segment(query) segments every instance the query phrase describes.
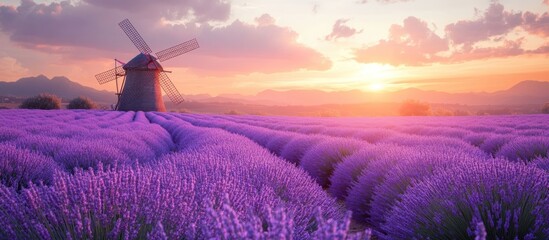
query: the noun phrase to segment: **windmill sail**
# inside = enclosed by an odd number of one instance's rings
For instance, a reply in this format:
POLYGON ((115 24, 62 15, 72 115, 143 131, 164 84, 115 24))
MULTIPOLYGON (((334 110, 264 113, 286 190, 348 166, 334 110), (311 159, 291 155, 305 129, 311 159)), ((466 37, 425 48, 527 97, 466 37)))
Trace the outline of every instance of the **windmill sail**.
POLYGON ((136 47, 141 53, 148 54, 152 53, 152 51, 136 29, 134 27, 128 19, 125 19, 119 23, 119 25, 131 41, 133 42, 136 47))
POLYGON ((97 80, 100 84, 102 84, 115 80, 117 76, 123 76, 125 75, 125 71, 122 66, 119 66, 117 67, 104 72, 100 73, 96 75, 95 76, 97 80))
POLYGON ((173 83, 170 79, 165 72, 160 72, 159 76, 160 85, 170 99, 173 103, 178 104, 184 101, 183 97, 182 96, 176 88, 173 83))
POLYGON ((191 39, 193 40, 190 40, 172 47, 161 51, 156 53, 157 57, 160 62, 166 61, 167 60, 178 56, 199 48, 199 45, 196 39, 191 39))

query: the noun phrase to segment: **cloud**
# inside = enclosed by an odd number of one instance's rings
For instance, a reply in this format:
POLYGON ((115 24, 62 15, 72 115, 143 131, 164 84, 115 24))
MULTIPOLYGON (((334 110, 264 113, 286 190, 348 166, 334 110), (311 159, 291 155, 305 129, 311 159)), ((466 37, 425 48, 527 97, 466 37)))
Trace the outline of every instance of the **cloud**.
POLYGON ((467 51, 459 51, 453 52, 451 56, 447 58, 440 59, 441 62, 446 63, 457 63, 469 61, 473 60, 477 60, 493 58, 502 58, 516 56, 524 54, 528 52, 521 48, 522 43, 524 39, 520 39, 515 41, 508 40, 504 40, 502 45, 494 47, 479 47, 473 48, 467 51))
MULTIPOLYGON (((199 40, 201 48, 191 53, 189 57, 181 57, 169 62, 169 66, 189 68, 204 75, 237 74, 247 74, 255 72, 269 73, 283 71, 292 71, 301 69, 324 70, 331 68, 331 61, 317 51, 297 42, 298 33, 288 28, 277 26, 274 18, 266 14, 257 18, 255 24, 249 24, 237 20, 221 26, 195 20, 181 24, 166 24, 160 15, 155 18, 143 18, 141 13, 132 13, 120 14, 126 10, 117 9, 117 1, 90 1, 75 5, 65 2, 46 4, 38 4, 32 1, 26 0, 18 6, 0 6, 0 30, 10 38, 12 42, 23 48, 62 55, 69 60, 92 60, 112 58, 130 58, 138 52, 116 24, 124 18, 128 17, 150 47, 156 52, 195 37, 199 40)), ((179 9, 201 9, 194 5, 202 1, 188 1, 178 5, 192 4, 186 7, 179 5, 179 9)), ((163 0, 160 5, 167 3, 163 0)))
POLYGON ((513 56, 549 53, 549 42, 533 50, 527 50, 523 48, 524 38, 510 39, 508 35, 518 29, 524 29, 527 33, 549 38, 549 13, 538 14, 527 12, 513 12, 505 11, 504 7, 497 2, 493 2, 482 16, 474 20, 463 20, 449 24, 445 28, 445 36, 439 36, 427 26, 427 23, 414 17, 405 18, 403 25, 392 25, 387 39, 381 40, 375 45, 354 50, 355 60, 362 63, 383 63, 397 66, 401 65, 418 66, 439 63, 449 64, 482 59, 511 57, 513 56))
POLYGON ((9 57, 0 57, 0 73, 2 73, 2 77, 6 79, 0 79, 0 81, 13 80, 17 79, 21 76, 29 74, 29 70, 23 67, 15 58, 9 57))
MULTIPOLYGON (((196 29, 201 48, 189 58, 183 57, 179 60, 180 66, 189 66, 198 71, 219 74, 238 74, 254 72, 270 73, 291 71, 300 69, 319 70, 326 70, 330 68, 332 63, 329 59, 312 49, 297 42, 298 33, 287 28, 274 25, 274 19, 267 22, 272 24, 265 24, 266 17, 259 17, 256 25, 236 21, 226 27, 214 28, 210 26, 202 26, 196 29)), ((177 32, 179 27, 175 26, 172 32, 177 32)))
POLYGON ((267 26, 274 25, 276 21, 273 17, 268 14, 263 14, 263 15, 255 19, 255 20, 259 27, 260 26, 267 26))
POLYGON ((191 18, 197 21, 202 22, 213 20, 223 21, 228 19, 230 14, 231 6, 228 1, 220 0, 188 0, 184 1, 176 0, 114 0, 82 0, 91 5, 109 9, 117 9, 125 12, 140 13, 146 13, 142 16, 151 16, 155 17, 160 15, 168 19, 172 20, 184 18, 191 18))
POLYGON ((72 5, 68 2, 52 3, 48 5, 44 4, 37 4, 32 1, 24 0, 18 7, 10 6, 0 6, 0 30, 9 36, 12 41, 24 46, 31 48, 43 49, 46 51, 56 51, 66 47, 75 47, 106 48, 113 50, 121 47, 121 45, 113 45, 111 36, 120 32, 116 27, 115 23, 121 20, 119 15, 114 15, 118 12, 111 10, 107 10, 88 5, 80 5, 76 6, 72 5), (99 17, 102 12, 107 13, 99 17))
POLYGON ((448 45, 446 40, 440 37, 432 30, 428 26, 426 22, 414 17, 409 17, 404 20, 403 25, 391 25, 389 32, 389 36, 387 40, 382 40, 373 46, 355 50, 355 58, 358 62, 369 63, 374 62, 395 65, 406 65, 415 66, 427 64, 440 59, 436 54, 440 52, 448 50, 448 45))
POLYGON ((328 41, 335 40, 339 38, 348 38, 354 35, 362 32, 362 30, 358 31, 355 29, 345 25, 345 24, 350 19, 338 19, 333 26, 332 32, 324 38, 328 41))
POLYGON ((523 28, 528 32, 532 34, 537 35, 544 37, 549 37, 549 13, 546 12, 540 15, 535 14, 530 12, 527 12, 523 14, 523 28))
POLYGON ((522 13, 515 13, 504 11, 504 7, 501 3, 493 2, 485 12, 483 16, 475 20, 464 20, 453 23, 446 26, 445 30, 450 41, 455 44, 464 44, 469 46, 475 43, 483 40, 487 40, 491 37, 496 36, 500 36, 508 33, 522 24, 522 13))

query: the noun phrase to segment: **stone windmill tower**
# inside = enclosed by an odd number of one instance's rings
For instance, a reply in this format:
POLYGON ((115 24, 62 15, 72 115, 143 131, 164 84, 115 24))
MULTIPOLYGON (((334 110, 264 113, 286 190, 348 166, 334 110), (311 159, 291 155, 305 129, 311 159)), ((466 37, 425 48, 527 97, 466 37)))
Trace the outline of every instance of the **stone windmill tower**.
POLYGON ((166 111, 161 92, 161 88, 165 91, 170 100, 176 104, 183 102, 183 98, 167 75, 170 71, 165 71, 159 63, 199 48, 198 42, 194 39, 188 41, 156 53, 156 57, 150 54, 153 52, 127 18, 118 24, 134 44, 141 53, 127 63, 115 59, 115 68, 96 75, 98 82, 102 84, 116 80, 118 100, 115 109, 122 111, 166 111), (120 92, 118 85, 118 80, 119 76, 123 78, 120 92))

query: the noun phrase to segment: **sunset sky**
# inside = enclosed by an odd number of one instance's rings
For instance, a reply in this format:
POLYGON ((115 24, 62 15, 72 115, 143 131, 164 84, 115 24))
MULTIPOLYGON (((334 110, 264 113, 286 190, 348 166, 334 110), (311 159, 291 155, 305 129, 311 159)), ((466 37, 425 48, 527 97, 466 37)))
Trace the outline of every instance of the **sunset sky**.
POLYGON ((254 94, 265 89, 300 89, 390 91, 412 87, 450 92, 483 91, 490 92, 505 89, 520 81, 529 79, 549 81, 549 0, 459 0, 308 0, 304 1, 286 0, 185 0, 124 0, 22 1, 0 0, 0 81, 14 81, 22 77, 44 74, 49 77, 65 76, 84 85, 100 89, 114 90, 114 84, 99 85, 93 75, 113 67, 113 57, 126 62, 137 54, 137 50, 118 26, 118 22, 126 18, 130 19, 152 50, 156 52, 196 37, 201 47, 195 51, 163 63, 165 69, 173 71, 169 76, 183 94, 208 93, 214 95, 224 93, 254 94))

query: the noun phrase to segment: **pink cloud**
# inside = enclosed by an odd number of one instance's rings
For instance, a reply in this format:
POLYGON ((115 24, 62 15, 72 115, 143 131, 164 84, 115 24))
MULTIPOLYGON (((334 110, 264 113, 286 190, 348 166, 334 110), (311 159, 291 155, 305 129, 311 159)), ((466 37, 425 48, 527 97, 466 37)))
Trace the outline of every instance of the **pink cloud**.
POLYGON ((354 35, 362 32, 362 30, 358 31, 355 29, 345 25, 346 22, 348 22, 348 19, 338 19, 333 26, 332 32, 324 38, 328 41, 339 39, 337 38, 348 38, 353 36, 354 35))
POLYGON ((113 44, 112 37, 121 31, 114 28, 115 23, 121 20, 120 17, 110 13, 115 13, 114 11, 102 9, 89 5, 72 6, 69 2, 65 2, 46 4, 37 4, 32 1, 25 0, 18 6, 0 6, 0 29, 3 33, 8 35, 12 41, 27 47, 37 46, 35 48, 51 49, 49 50, 71 47, 79 47, 100 48, 114 50, 123 46, 121 45, 113 44), (101 17, 96 17, 102 12, 108 13, 101 17))
POLYGON ((504 11, 504 6, 494 1, 485 12, 483 16, 475 20, 463 20, 447 25, 445 29, 449 40, 455 44, 461 44, 470 45, 483 40, 487 40, 491 37, 496 36, 500 36, 506 34, 522 24, 522 13, 515 13, 504 11))
POLYGON ((548 45, 541 46, 534 50, 526 50, 522 48, 523 39, 509 40, 506 36, 519 27, 529 33, 544 37, 549 37, 549 13, 540 14, 505 11, 503 6, 497 2, 493 2, 480 18, 473 20, 462 20, 445 26, 445 36, 439 37, 433 30, 429 29, 426 23, 414 17, 408 17, 402 25, 392 25, 389 31, 389 37, 385 40, 381 40, 375 45, 355 50, 355 60, 364 63, 370 63, 374 62, 395 65, 401 65, 416 66, 437 63, 455 63, 481 59, 510 57, 520 55, 545 54, 549 53, 548 45), (481 45, 480 42, 489 42, 492 46, 481 45))
MULTIPOLYGON (((44 4, 37 4, 32 1, 24 0, 19 7, 0 6, 0 31, 10 37, 11 42, 25 48, 58 54, 71 60, 81 61, 87 59, 130 58, 138 52, 117 25, 125 16, 129 18, 151 48, 156 52, 196 37, 202 47, 186 56, 175 59, 167 63, 167 67, 186 67, 203 75, 240 74, 247 74, 255 72, 269 73, 302 69, 325 70, 331 68, 331 61, 317 51, 297 42, 298 33, 288 28, 277 26, 274 18, 265 14, 256 19, 256 24, 249 24, 237 20, 223 27, 215 27, 207 22, 192 21, 184 25, 164 25, 160 20, 163 16, 152 17, 143 19, 141 14, 133 13, 121 14, 112 1, 88 1, 91 3, 72 5, 67 2, 44 4)), ((188 6, 178 6, 182 9, 198 9, 199 1, 190 1, 188 6)))
POLYGON ((230 14, 231 6, 229 2, 221 0, 187 0, 183 1, 177 0, 114 0, 83 0, 88 4, 99 7, 109 9, 117 9, 125 12, 140 13, 147 13, 141 16, 156 17, 160 15, 168 19, 177 19, 191 17, 195 20, 201 22, 212 20, 227 20, 230 14))
POLYGON ((457 63, 476 60, 495 58, 502 58, 514 56, 522 55, 527 52, 521 48, 522 43, 523 39, 520 39, 515 41, 505 40, 501 46, 493 47, 478 47, 470 49, 466 51, 459 51, 453 52, 450 57, 441 59, 441 62, 446 63, 457 63))
POLYGON ((263 15, 255 19, 256 23, 260 26, 267 26, 274 25, 276 21, 273 17, 268 14, 263 14, 263 15))
POLYGON ((300 69, 319 70, 328 70, 331 66, 331 61, 316 51, 297 42, 298 34, 290 29, 259 21, 256 25, 236 21, 226 27, 218 28, 203 26, 197 29, 201 48, 190 58, 179 58, 179 66, 189 66, 202 73, 208 72, 220 75, 227 74, 238 74, 256 72, 269 73, 291 71, 300 69))
POLYGON ((388 40, 382 40, 373 46, 355 50, 355 60, 366 63, 373 62, 384 63, 394 65, 423 65, 434 61, 438 61, 439 57, 435 54, 448 50, 448 45, 446 40, 440 37, 429 28, 426 22, 414 17, 409 17, 404 20, 403 25, 392 25, 389 31, 389 35, 388 40))
POLYGON ((523 19, 524 21, 523 28, 527 31, 532 34, 537 35, 544 37, 549 37, 549 13, 546 12, 540 15, 535 14, 530 12, 527 12, 523 14, 523 19))
POLYGON ((529 53, 534 54, 549 54, 549 42, 546 43, 538 48, 533 50, 528 51, 529 53))

